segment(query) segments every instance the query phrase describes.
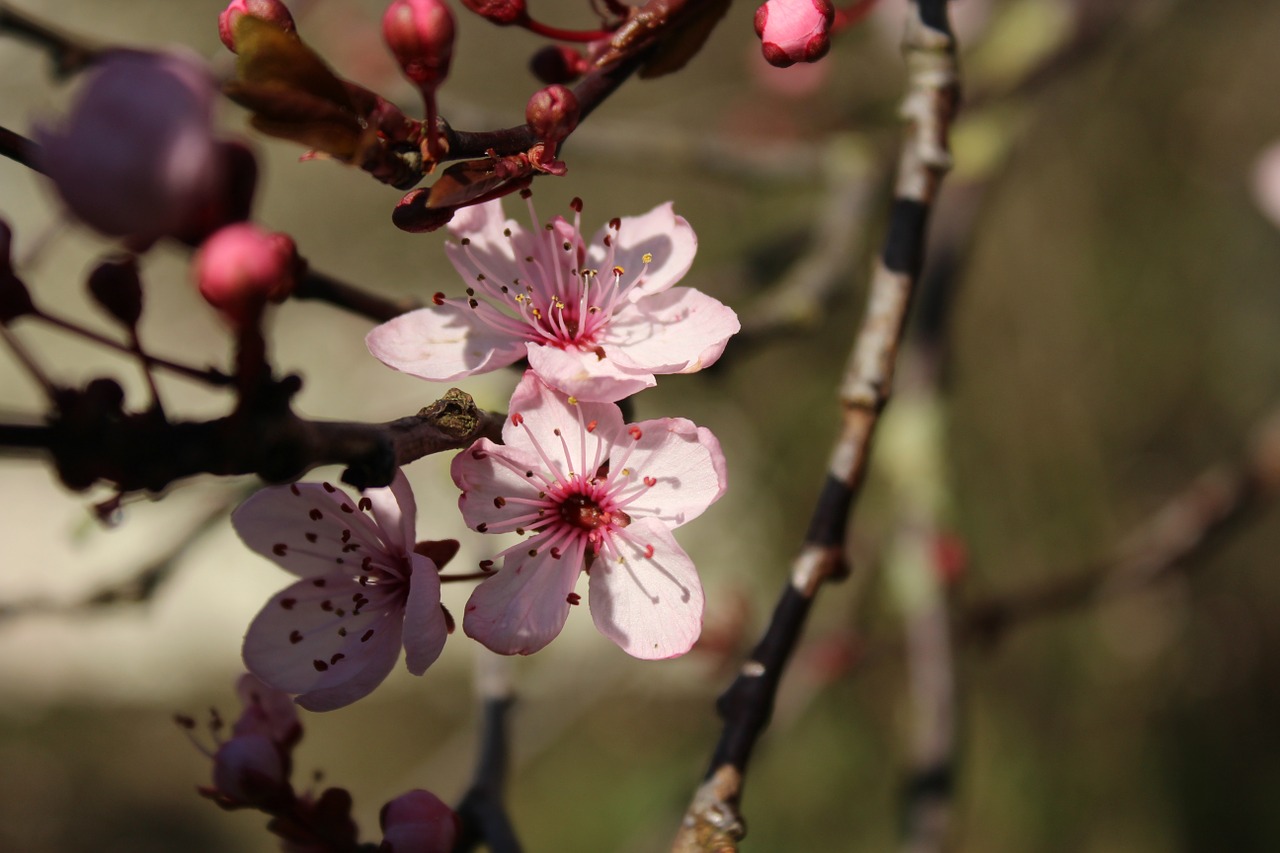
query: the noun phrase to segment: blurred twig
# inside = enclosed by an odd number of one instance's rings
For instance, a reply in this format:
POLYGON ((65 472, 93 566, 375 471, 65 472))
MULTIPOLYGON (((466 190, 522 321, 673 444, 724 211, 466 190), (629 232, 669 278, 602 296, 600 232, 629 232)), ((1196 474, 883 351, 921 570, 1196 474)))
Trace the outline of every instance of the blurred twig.
POLYGON ((10 3, 0 1, 0 31, 32 43, 49 54, 56 78, 63 79, 77 73, 97 60, 105 51, 78 37, 73 37, 13 7, 10 3))
POLYGON ((462 825, 458 840, 454 847, 455 853, 467 853, 483 843, 491 853, 518 853, 522 850, 504 806, 504 789, 508 766, 510 762, 507 727, 509 713, 515 701, 510 684, 510 662, 482 649, 478 649, 476 687, 482 706, 481 741, 473 782, 456 809, 462 825))
POLYGON ((142 566, 130 576, 120 581, 106 585, 76 600, 69 602, 59 602, 47 599, 36 599, 0 604, 0 624, 25 616, 42 615, 73 615, 112 607, 122 604, 138 604, 150 601, 179 568, 182 560, 205 535, 216 528, 234 504, 244 495, 237 492, 214 503, 194 522, 189 530, 172 546, 142 566))
POLYGON ((908 81, 902 111, 906 124, 885 250, 873 273, 867 308, 841 389, 844 424, 832 455, 829 470, 803 546, 765 634, 717 706, 725 724, 707 774, 684 816, 674 847, 676 851, 733 851, 746 832, 739 808, 749 758, 770 717, 781 675, 801 632, 810 606, 822 584, 847 572, 844 550, 849 519, 864 478, 871 438, 890 393, 895 360, 924 255, 925 224, 942 178, 950 166, 948 134, 959 100, 959 80, 945 0, 917 0, 909 5, 906 50, 908 81))

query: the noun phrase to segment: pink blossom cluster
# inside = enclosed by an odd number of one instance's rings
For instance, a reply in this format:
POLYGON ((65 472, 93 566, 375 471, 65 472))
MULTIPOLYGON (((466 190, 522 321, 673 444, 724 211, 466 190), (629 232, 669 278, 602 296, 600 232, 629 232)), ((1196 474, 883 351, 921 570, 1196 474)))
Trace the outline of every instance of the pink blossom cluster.
MULTIPOLYGON (((626 423, 618 401, 656 383, 656 374, 691 373, 714 363, 740 325, 732 309, 692 288, 677 286, 692 264, 698 241, 689 223, 666 203, 641 216, 612 219, 589 240, 581 233, 581 201, 572 202, 573 221, 558 216, 542 226, 526 193, 532 228, 505 218, 500 200, 462 210, 451 224, 446 252, 466 288, 460 297, 436 293, 431 305, 376 327, 366 338, 371 353, 393 368, 430 380, 448 381, 528 361, 510 401, 501 444, 482 438, 454 458, 451 470, 463 519, 477 533, 517 534, 523 539, 485 560, 462 617, 463 633, 499 654, 531 654, 558 636, 574 606, 580 604, 579 578, 586 574, 588 606, 597 629, 634 658, 663 660, 689 652, 701 633, 704 598, 697 570, 672 533, 720 499, 726 487, 725 458, 713 433, 681 417, 626 423)), ((367 694, 390 672, 403 646, 409 671, 419 675, 438 657, 454 621, 441 605, 441 544, 415 541, 416 501, 402 472, 390 486, 354 497, 329 484, 307 483, 267 488, 247 500, 232 517, 245 543, 299 578, 270 600, 248 629, 243 654, 249 670, 311 710, 337 709, 367 694)))

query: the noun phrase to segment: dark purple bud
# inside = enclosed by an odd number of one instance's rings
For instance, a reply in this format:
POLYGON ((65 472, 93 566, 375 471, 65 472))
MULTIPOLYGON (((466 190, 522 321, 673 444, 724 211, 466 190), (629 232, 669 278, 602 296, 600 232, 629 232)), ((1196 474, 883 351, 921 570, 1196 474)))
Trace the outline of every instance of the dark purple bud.
POLYGON ((756 12, 754 20, 755 31, 762 41, 763 56, 769 63, 778 67, 787 67, 798 62, 814 62, 826 55, 830 47, 830 32, 835 9, 829 0, 768 0, 756 12))
POLYGON ((535 93, 529 100, 526 107, 526 119, 536 138, 542 141, 555 145, 563 141, 576 128, 580 115, 580 107, 577 99, 571 90, 562 85, 554 84, 535 93))
POLYGON ((270 738, 260 734, 237 735, 222 744, 214 755, 213 778, 215 790, 233 802, 253 805, 268 802, 287 792, 288 774, 280 752, 270 738))
POLYGON ((218 25, 220 39, 229 50, 236 52, 234 36, 235 25, 239 18, 246 14, 269 22, 287 32, 295 32, 295 23, 287 8, 281 0, 232 0, 219 16, 218 25))
POLYGON ((129 328, 135 327, 141 316, 143 305, 143 293, 135 255, 116 256, 99 264, 90 274, 87 284, 89 292, 96 303, 123 325, 129 328))
POLYGON ((388 7, 382 20, 384 39, 399 63, 405 76, 425 92, 434 91, 447 76, 452 55, 455 30, 454 18, 448 6, 441 0, 395 0, 388 7))
POLYGON ((570 47, 561 45, 548 45, 535 53, 530 62, 530 70, 540 80, 549 84, 562 84, 572 82, 582 76, 589 67, 589 62, 582 53, 570 47))
POLYGON ((500 26, 505 26, 521 23, 528 19, 527 8, 525 0, 462 0, 464 6, 476 14, 500 26))
POLYGON ((34 313, 35 309, 26 286, 14 273, 11 262, 11 252, 12 230, 6 222, 0 220, 0 324, 8 324, 18 317, 34 313))
POLYGON ((384 836, 380 849, 381 853, 449 853, 453 848, 461 825, 456 814, 433 793, 420 789, 415 789, 399 796, 384 805, 380 814, 380 823, 384 836))

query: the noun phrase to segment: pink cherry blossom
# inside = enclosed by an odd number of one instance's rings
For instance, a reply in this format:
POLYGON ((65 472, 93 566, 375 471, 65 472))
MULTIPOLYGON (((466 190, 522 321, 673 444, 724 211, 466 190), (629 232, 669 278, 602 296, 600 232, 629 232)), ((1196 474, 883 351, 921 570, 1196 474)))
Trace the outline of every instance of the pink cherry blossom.
POLYGON ((447 620, 441 608, 438 567, 427 557, 415 552, 415 500, 403 473, 399 472, 389 488, 368 489, 358 501, 328 483, 303 483, 264 489, 251 496, 232 515, 233 526, 247 545, 301 579, 274 596, 252 622, 244 640, 243 655, 247 668, 269 686, 296 695, 297 704, 315 712, 344 706, 370 693, 391 672, 403 644, 409 671, 420 676, 440 654, 447 634, 447 620))
POLYGON ((448 227, 458 242, 446 245, 447 255, 469 286, 466 298, 448 298, 437 292, 433 306, 402 315, 373 330, 365 340, 372 354, 395 369, 438 382, 498 369, 527 356, 532 369, 549 385, 585 401, 613 402, 655 384, 654 374, 692 373, 716 361, 739 324, 734 312, 716 300, 688 287, 673 287, 689 269, 696 251, 696 238, 690 224, 665 203, 642 216, 612 220, 587 243, 580 234, 580 202, 574 202, 574 222, 558 217, 542 228, 529 200, 533 231, 527 231, 513 220, 504 220, 500 199, 460 210, 448 227))
POLYGON ((703 513, 725 490, 724 458, 715 436, 687 420, 667 418, 626 425, 615 404, 580 402, 556 392, 528 370, 513 395, 501 446, 483 438, 454 458, 453 479, 463 492, 458 502, 467 524, 482 533, 531 532, 533 536, 501 553, 502 567, 474 590, 465 608, 464 633, 501 654, 529 654, 542 648, 559 634, 578 595, 574 590, 580 572, 589 574, 590 609, 597 629, 631 655, 646 659, 670 658, 688 652, 702 630, 703 591, 693 563, 670 532, 703 513))

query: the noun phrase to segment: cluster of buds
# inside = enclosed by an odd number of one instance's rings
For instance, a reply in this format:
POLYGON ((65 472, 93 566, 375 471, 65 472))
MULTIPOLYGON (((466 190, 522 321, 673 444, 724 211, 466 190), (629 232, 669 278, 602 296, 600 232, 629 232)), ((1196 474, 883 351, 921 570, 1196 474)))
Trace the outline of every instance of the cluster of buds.
MULTIPOLYGON (((350 816, 352 801, 347 790, 332 787, 318 794, 295 792, 290 781, 293 765, 293 751, 303 736, 303 729, 291 697, 246 674, 236 684, 243 710, 224 741, 222 732, 226 724, 214 710, 208 728, 216 746, 211 750, 198 743, 196 747, 212 759, 212 785, 197 790, 227 810, 254 808, 274 817, 270 829, 285 840, 285 850, 358 850, 358 827, 350 816)), ((379 819, 384 838, 378 849, 386 853, 447 853, 453 849, 460 828, 456 814, 430 791, 414 789, 384 804, 379 819)), ((190 733, 197 727, 191 718, 180 714, 175 721, 190 733)))

